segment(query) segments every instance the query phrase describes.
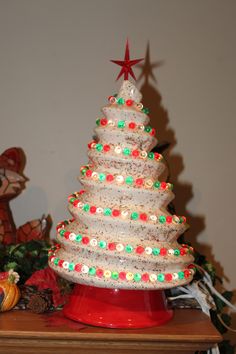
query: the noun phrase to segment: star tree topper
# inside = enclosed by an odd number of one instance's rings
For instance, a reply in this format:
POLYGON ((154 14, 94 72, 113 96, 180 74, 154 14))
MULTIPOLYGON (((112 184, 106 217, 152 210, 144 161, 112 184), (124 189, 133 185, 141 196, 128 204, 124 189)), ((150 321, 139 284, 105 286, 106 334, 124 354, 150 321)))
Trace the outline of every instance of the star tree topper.
POLYGON ((118 75, 116 80, 118 80, 123 74, 124 76, 124 80, 128 80, 130 74, 135 81, 136 79, 136 78, 132 69, 132 66, 135 65, 143 60, 144 59, 136 59, 130 60, 129 46, 128 39, 126 43, 126 48, 125 53, 124 60, 112 60, 110 61, 122 67, 120 72, 118 75))

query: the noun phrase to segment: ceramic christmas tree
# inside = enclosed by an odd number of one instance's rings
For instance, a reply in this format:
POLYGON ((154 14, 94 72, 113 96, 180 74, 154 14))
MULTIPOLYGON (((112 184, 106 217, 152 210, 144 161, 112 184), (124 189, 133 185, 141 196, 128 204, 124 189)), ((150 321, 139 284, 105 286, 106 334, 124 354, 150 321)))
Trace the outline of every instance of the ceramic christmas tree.
POLYGON ((167 206, 174 197, 171 184, 159 179, 166 167, 164 159, 160 154, 151 152, 157 141, 154 130, 149 124, 148 109, 143 107, 141 93, 128 79, 129 74, 135 79, 132 66, 141 60, 130 60, 128 42, 124 61, 112 61, 122 67, 118 78, 124 74, 124 79, 118 94, 109 97, 108 103, 102 110, 103 116, 96 121, 97 126, 95 130, 96 139, 88 144, 89 164, 82 166, 80 180, 84 189, 69 196, 69 209, 73 219, 59 223, 57 230, 58 246, 50 251, 49 264, 61 276, 78 284, 75 288, 69 303, 64 309, 65 315, 73 319, 92 324, 111 327, 142 327, 160 324, 171 318, 172 314, 166 307, 163 289, 179 286, 190 282, 193 276, 193 271, 190 266, 193 258, 188 247, 178 244, 177 239, 187 228, 185 216, 171 215, 167 210, 167 206))

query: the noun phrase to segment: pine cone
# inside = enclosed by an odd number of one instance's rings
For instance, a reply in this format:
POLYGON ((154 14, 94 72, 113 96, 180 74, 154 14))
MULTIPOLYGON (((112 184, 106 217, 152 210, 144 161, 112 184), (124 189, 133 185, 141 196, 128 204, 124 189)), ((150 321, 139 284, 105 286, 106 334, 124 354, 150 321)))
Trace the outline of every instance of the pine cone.
POLYGON ((29 301, 27 305, 27 309, 28 309, 35 313, 41 313, 45 312, 49 310, 51 306, 51 301, 50 297, 46 294, 41 293, 40 295, 39 293, 31 296, 29 301))

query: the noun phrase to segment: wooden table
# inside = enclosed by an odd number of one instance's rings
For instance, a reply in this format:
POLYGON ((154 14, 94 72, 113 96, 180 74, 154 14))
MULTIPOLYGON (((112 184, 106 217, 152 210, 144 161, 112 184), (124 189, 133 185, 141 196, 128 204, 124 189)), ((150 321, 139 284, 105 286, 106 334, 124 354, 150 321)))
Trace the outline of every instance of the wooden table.
POLYGON ((193 353, 198 350, 205 350, 211 347, 222 339, 220 335, 210 321, 208 317, 199 310, 180 309, 175 311, 174 318, 168 323, 162 326, 145 329, 127 330, 107 329, 82 325, 72 321, 65 319, 60 311, 55 313, 40 315, 34 314, 27 311, 12 311, 0 314, 0 354, 47 354, 51 353, 64 354, 134 354, 158 354, 193 353))

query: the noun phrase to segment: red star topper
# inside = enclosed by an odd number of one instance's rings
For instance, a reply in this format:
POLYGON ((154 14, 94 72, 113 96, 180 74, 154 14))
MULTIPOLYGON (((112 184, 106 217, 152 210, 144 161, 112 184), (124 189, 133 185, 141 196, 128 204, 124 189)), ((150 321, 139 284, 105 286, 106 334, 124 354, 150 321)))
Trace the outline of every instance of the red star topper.
POLYGON ((128 80, 129 74, 133 77, 134 80, 136 80, 136 78, 133 72, 132 67, 134 65, 135 65, 143 60, 144 59, 138 59, 130 60, 129 45, 128 41, 127 39, 126 45, 125 56, 123 61, 119 60, 111 60, 111 62, 112 62, 122 67, 122 68, 116 80, 118 80, 123 74, 124 76, 124 80, 128 80))

